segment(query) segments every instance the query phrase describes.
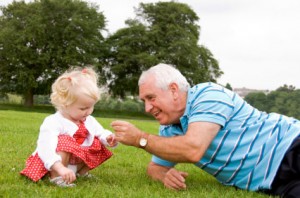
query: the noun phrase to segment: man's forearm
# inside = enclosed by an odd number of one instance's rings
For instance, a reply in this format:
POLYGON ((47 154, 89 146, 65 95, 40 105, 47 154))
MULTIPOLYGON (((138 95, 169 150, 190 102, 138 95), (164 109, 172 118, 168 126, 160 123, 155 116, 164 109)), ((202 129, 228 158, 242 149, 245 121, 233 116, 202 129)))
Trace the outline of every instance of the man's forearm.
POLYGON ((148 137, 148 141, 147 145, 144 149, 150 153, 155 155, 166 160, 174 162, 190 162, 194 163, 198 161, 201 157, 196 157, 201 155, 201 152, 200 152, 198 147, 193 147, 193 145, 189 143, 193 141, 188 140, 189 137, 185 136, 164 137, 153 135, 149 135, 148 137))

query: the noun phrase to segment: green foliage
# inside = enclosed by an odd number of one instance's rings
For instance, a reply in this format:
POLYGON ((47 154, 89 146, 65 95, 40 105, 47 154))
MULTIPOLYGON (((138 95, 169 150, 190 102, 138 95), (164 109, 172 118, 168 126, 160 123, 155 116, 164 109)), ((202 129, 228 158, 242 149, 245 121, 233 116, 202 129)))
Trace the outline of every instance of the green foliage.
POLYGON ((128 27, 119 30, 108 38, 106 42, 110 52, 101 57, 106 64, 102 69, 102 73, 110 83, 109 87, 113 95, 123 98, 128 94, 136 95, 138 91, 137 81, 142 71, 160 62, 174 65, 183 73, 192 85, 200 82, 209 81, 215 81, 222 73, 219 68, 217 60, 215 60, 211 52, 204 46, 198 46, 199 34, 199 27, 196 23, 199 19, 195 12, 186 4, 170 1, 172 2, 145 3, 141 3, 136 11, 136 18, 127 20, 126 23, 128 27))
MULTIPOLYGON (((6 7, 1 8, 2 14, 0 18, 0 92, 2 96, 6 93, 19 94, 23 96, 25 105, 30 106, 34 104, 34 95, 49 94, 50 87, 54 80, 64 71, 71 66, 79 66, 92 64, 99 68, 101 75, 100 83, 107 84, 113 96, 124 98, 128 95, 136 95, 138 91, 137 81, 142 71, 160 62, 171 64, 177 67, 187 78, 192 85, 204 81, 215 81, 222 74, 217 61, 206 47, 198 44, 200 27, 196 24, 199 18, 193 10, 186 4, 175 2, 141 3, 136 11, 137 19, 125 21, 129 28, 122 28, 105 40, 100 32, 105 29, 105 16, 97 11, 98 7, 80 0, 35 0, 27 3, 23 1, 14 1, 6 7)), ((110 105, 117 106, 118 102, 110 105)))
POLYGON ((110 110, 115 111, 134 112, 144 112, 144 105, 141 101, 134 99, 128 99, 130 98, 123 100, 114 98, 107 96, 102 96, 102 97, 98 103, 96 104, 95 109, 108 111, 110 110))
POLYGON ((259 93, 251 93, 246 96, 245 99, 248 103, 257 108, 260 110, 268 112, 276 112, 285 115, 295 117, 295 118, 300 119, 300 90, 295 88, 294 86, 288 86, 284 85, 283 87, 280 87, 274 91, 273 91, 268 94, 267 95, 261 92, 259 93))
POLYGON ((4 94, 0 97, 0 101, 4 103, 15 104, 21 104, 23 102, 22 97, 19 96, 14 94, 11 94, 7 93, 9 94, 4 94))
POLYGON ((134 95, 138 92, 137 83, 141 71, 153 65, 157 62, 157 58, 151 53, 151 42, 146 36, 146 29, 143 25, 139 24, 134 24, 132 27, 119 30, 115 34, 110 36, 106 41, 107 45, 111 49, 109 54, 105 57, 103 57, 103 62, 106 62, 107 66, 102 68, 102 73, 110 83, 109 86, 111 92, 115 96, 125 97, 127 93, 134 95))
POLYGON ((246 101, 253 106, 262 111, 264 111, 269 112, 270 106, 270 101, 268 101, 267 95, 265 93, 261 92, 252 92, 254 93, 249 93, 245 98, 246 101))
POLYGON ((46 104, 50 104, 48 105, 52 104, 50 102, 50 95, 34 95, 34 104, 39 104, 37 105, 46 104))
POLYGON ((0 93, 12 92, 20 94, 24 96, 26 105, 33 105, 33 95, 49 93, 50 86, 57 77, 60 74, 71 65, 84 65, 97 63, 97 57, 101 50, 101 44, 104 39, 100 31, 104 29, 105 25, 103 13, 97 13, 97 7, 91 6, 85 2, 76 0, 38 0, 27 3, 23 1, 14 1, 6 7, 0 8, 3 13, 0 18, 0 93))
POLYGON ((283 86, 278 88, 277 90, 276 88, 276 91, 289 92, 291 92, 295 90, 296 88, 296 87, 292 85, 288 85, 284 84, 283 86))
POLYGON ((135 112, 144 112, 144 104, 141 102, 136 101, 127 99, 127 100, 124 101, 122 106, 120 110, 122 111, 135 112))
MULTIPOLYGON (((195 166, 188 164, 182 164, 178 165, 178 169, 190 173, 186 180, 188 189, 184 191, 172 191, 167 189, 160 183, 149 179, 146 175, 146 167, 152 156, 141 149, 120 145, 116 149, 111 149, 114 154, 113 157, 90 172, 97 178, 91 179, 79 179, 75 182, 77 186, 73 188, 62 188, 51 185, 47 177, 36 183, 35 183, 18 174, 25 166, 25 159, 32 153, 36 147, 36 143, 39 127, 43 120, 50 113, 39 113, 32 111, 23 111, 24 107, 19 107, 22 109, 8 110, 0 110, 1 127, 0 130, 0 142, 1 148, 0 161, 0 191, 1 197, 50 197, 125 197, 138 198, 142 197, 149 198, 171 197, 178 198, 207 197, 220 197, 229 198, 236 197, 251 198, 255 197, 260 198, 270 197, 259 193, 238 190, 232 187, 227 187, 220 184, 212 177, 195 166)), ((158 129, 158 122, 140 120, 129 120, 143 130, 151 133, 156 134, 158 129)), ((115 119, 97 117, 97 120, 106 128, 111 130, 110 123, 115 119)))
POLYGON ((233 90, 231 85, 228 83, 226 83, 225 88, 230 89, 228 90, 233 90))
MULTIPOLYGON (((145 118, 150 116, 151 115, 147 116, 144 112, 144 104, 140 100, 127 98, 128 99, 123 100, 110 97, 106 96, 103 96, 98 102, 95 106, 95 111, 98 114, 102 112, 110 112, 108 111, 114 112, 119 114, 124 114, 129 113, 133 115, 135 115, 131 113, 137 113, 137 115, 145 115, 145 118)), ((7 95, 0 98, 0 109, 2 108, 3 110, 3 105, 15 104, 15 107, 19 108, 21 108, 17 106, 22 103, 22 99, 20 96, 12 94, 7 94, 7 95)), ((49 106, 49 108, 53 109, 49 100, 49 95, 35 95, 34 98, 35 103, 35 108, 45 105, 49 106)), ((10 109, 14 106, 9 106, 10 109)))
POLYGON ((133 99, 124 99, 126 100, 117 99, 109 97, 104 97, 97 103, 95 109, 108 111, 112 111, 131 112, 138 112, 143 113, 144 111, 144 104, 140 101, 133 99))

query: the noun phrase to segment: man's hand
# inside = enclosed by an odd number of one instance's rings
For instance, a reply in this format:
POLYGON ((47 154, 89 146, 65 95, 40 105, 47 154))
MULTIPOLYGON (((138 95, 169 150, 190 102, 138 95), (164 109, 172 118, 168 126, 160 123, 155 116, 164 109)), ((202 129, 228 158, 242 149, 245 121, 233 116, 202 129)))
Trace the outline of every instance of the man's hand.
POLYGON ((139 147, 139 141, 143 133, 143 132, 136 127, 132 124, 128 122, 124 121, 113 121, 111 124, 111 125, 115 132, 116 136, 116 140, 122 143, 123 144, 131 146, 139 147))
POLYGON ((170 168, 168 172, 165 173, 165 176, 162 182, 166 188, 177 190, 182 190, 186 189, 185 179, 188 175, 188 173, 176 170, 175 168, 170 168))

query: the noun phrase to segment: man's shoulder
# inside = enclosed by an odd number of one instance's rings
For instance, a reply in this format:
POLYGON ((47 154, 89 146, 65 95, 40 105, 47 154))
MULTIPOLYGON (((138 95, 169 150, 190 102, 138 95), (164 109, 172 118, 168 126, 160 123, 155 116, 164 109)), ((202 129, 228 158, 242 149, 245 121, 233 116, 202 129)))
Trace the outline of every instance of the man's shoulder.
POLYGON ((224 90, 224 87, 221 85, 211 82, 203 82, 205 83, 201 83, 197 84, 190 88, 190 91, 195 91, 208 90, 212 89, 217 90, 224 90))
POLYGON ((234 93, 227 89, 221 85, 215 83, 209 82, 205 83, 201 83, 194 86, 190 88, 188 95, 188 101, 191 103, 195 101, 201 100, 201 98, 210 100, 211 99, 219 99, 224 97, 230 100, 233 96, 234 93))

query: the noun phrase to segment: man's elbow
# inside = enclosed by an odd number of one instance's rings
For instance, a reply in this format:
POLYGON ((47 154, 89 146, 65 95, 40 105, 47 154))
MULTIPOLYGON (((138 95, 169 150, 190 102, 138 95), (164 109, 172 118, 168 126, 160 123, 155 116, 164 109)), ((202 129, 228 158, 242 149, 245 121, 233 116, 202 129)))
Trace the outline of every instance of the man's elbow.
POLYGON ((146 170, 146 174, 151 178, 152 178, 152 174, 151 167, 148 166, 146 170))
POLYGON ((155 180, 156 179, 155 174, 156 176, 155 172, 155 168, 153 164, 153 162, 150 162, 147 167, 146 172, 146 173, 150 178, 155 180))
POLYGON ((199 149, 190 149, 186 155, 187 161, 190 163, 196 163, 200 161, 203 155, 202 152, 199 151, 199 149))

